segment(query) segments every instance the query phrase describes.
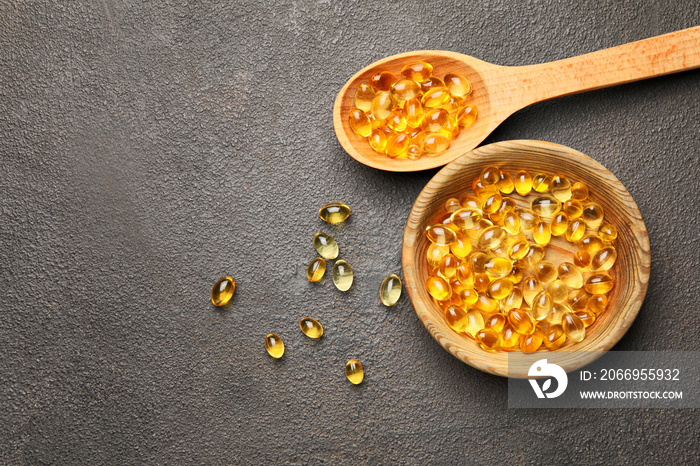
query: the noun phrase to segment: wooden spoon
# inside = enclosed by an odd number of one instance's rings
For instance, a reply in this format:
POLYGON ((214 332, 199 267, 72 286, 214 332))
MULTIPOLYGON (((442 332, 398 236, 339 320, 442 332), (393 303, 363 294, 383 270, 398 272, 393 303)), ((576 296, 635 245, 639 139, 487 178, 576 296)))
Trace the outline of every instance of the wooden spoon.
POLYGON ((529 105, 553 98, 659 76, 700 67, 700 26, 683 30, 571 58, 537 65, 519 66, 499 66, 462 54, 445 51, 417 51, 391 56, 374 63, 355 74, 343 87, 336 98, 333 111, 334 127, 339 142, 349 155, 362 163, 375 168, 399 172, 425 170, 444 165, 476 147, 503 121, 513 113, 529 105), (354 107, 354 94, 358 84, 380 71, 387 70, 399 75, 403 66, 419 60, 433 64, 435 73, 439 78, 450 72, 462 73, 472 84, 473 92, 468 101, 478 108, 478 118, 471 127, 461 131, 446 152, 434 157, 423 156, 419 159, 393 159, 372 150, 366 141, 355 135, 349 127, 348 114, 354 107))

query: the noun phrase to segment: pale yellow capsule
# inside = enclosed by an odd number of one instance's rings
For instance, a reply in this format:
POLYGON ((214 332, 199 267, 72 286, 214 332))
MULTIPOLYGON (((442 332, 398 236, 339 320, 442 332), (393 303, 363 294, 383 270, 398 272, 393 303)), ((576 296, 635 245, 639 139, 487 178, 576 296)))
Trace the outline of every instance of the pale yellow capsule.
POLYGON ((452 140, 456 138, 459 134, 459 127, 455 119, 451 116, 449 116, 444 126, 436 132, 445 136, 448 140, 452 140))
POLYGON ((521 224, 519 215, 515 212, 510 211, 506 211, 503 216, 502 223, 504 228, 508 234, 512 235, 516 235, 520 232, 521 228, 521 224))
POLYGON ((522 292, 520 288, 514 287, 509 295, 505 299, 503 302, 503 309, 518 309, 522 306, 523 298, 522 292))
POLYGON ((271 334, 266 335, 265 342, 265 347, 270 356, 276 359, 282 358, 285 349, 284 344, 281 338, 275 334, 271 334))
POLYGON ((431 242, 426 254, 428 263, 432 267, 437 267, 442 259, 446 254, 450 252, 452 246, 440 245, 431 242))
POLYGON ((314 339, 320 338, 323 334, 323 328, 319 322, 312 318, 308 317, 305 317, 300 320, 299 324, 302 332, 308 337, 314 339))
POLYGON ((576 314, 572 313, 568 313, 563 316, 561 325, 563 330, 567 337, 576 342, 581 342, 585 337, 585 327, 582 321, 576 314))
POLYGON ((422 103, 425 108, 436 108, 441 107, 449 101, 450 97, 450 92, 445 88, 436 87, 436 88, 431 89, 424 94, 421 99, 422 103))
POLYGON ((473 125, 478 116, 478 112, 476 106, 472 105, 467 105, 457 112, 457 121, 459 126, 465 129, 473 125))
POLYGON ((498 301, 484 294, 479 293, 477 300, 474 304, 475 308, 484 313, 488 314, 497 312, 499 309, 499 305, 498 301))
POLYGON ((459 261, 454 255, 450 254, 446 254, 442 259, 438 267, 439 275, 444 278, 449 279, 455 276, 459 262, 459 261))
POLYGON ((531 203, 531 209, 534 213, 540 217, 545 218, 550 218, 560 211, 561 207, 561 203, 555 198, 548 196, 539 196, 534 199, 531 203))
POLYGON ((332 278, 335 285, 340 291, 347 291, 351 286, 353 282, 354 276, 351 266, 347 262, 343 260, 339 260, 334 263, 332 274, 332 278))
POLYGON ((515 284, 517 284, 521 282, 523 277, 523 273, 521 269, 519 267, 515 266, 514 266, 507 278, 508 278, 515 284))
POLYGON ((526 208, 518 209, 516 211, 520 218, 521 230, 527 231, 532 229, 536 224, 539 220, 539 216, 531 210, 526 208))
POLYGON ((562 303, 554 302, 552 306, 552 310, 544 321, 550 324, 561 324, 562 319, 564 315, 568 313, 573 312, 566 304, 562 303))
POLYGON ((450 142, 448 138, 444 135, 440 133, 430 133, 425 136, 421 142, 420 147, 421 149, 426 155, 431 156, 438 155, 446 151, 450 147, 450 142))
POLYGON ((364 112, 369 112, 371 108, 372 101, 376 95, 376 91, 369 82, 361 82, 355 92, 354 101, 355 107, 364 112))
POLYGON ((362 366, 360 362, 355 359, 351 359, 346 363, 345 370, 346 376, 350 382, 357 385, 363 382, 364 376, 364 371, 362 366))
POLYGON ((465 98, 463 97, 456 96, 452 94, 449 101, 441 107, 444 109, 454 118, 456 119, 458 113, 465 105, 465 98))
POLYGON ((395 305, 399 301, 402 290, 402 283, 400 278, 396 274, 392 274, 384 279, 380 287, 380 299, 384 305, 390 307, 395 305))
POLYGON ((462 301, 466 306, 470 306, 474 304, 478 299, 478 292, 473 288, 464 288, 459 291, 459 296, 462 301))
POLYGON ((484 328, 484 320, 482 314, 478 310, 474 309, 470 309, 466 311, 467 324, 464 331, 471 337, 474 338, 477 332, 484 328))
POLYGON ((583 277, 581 273, 577 267, 573 264, 569 262, 563 262, 559 264, 557 272, 560 280, 564 282, 568 287, 575 290, 580 289, 583 285, 583 277))
POLYGON ((471 253, 472 249, 471 243, 467 237, 462 233, 460 232, 456 234, 456 240, 450 244, 450 250, 452 254, 461 259, 465 258, 471 253))
POLYGON ((396 101, 389 92, 378 92, 372 102, 371 107, 371 112, 374 117, 379 119, 384 120, 389 116, 391 112, 397 105, 396 101))
POLYGON ((316 250, 324 259, 332 260, 337 258, 339 252, 339 248, 337 243, 332 236, 322 232, 314 234, 313 243, 316 250))
POLYGON ((542 291, 536 295, 533 299, 531 307, 531 311, 533 318, 537 321, 543 320, 551 313, 554 301, 547 291, 542 291))
POLYGON ((400 102, 409 100, 415 98, 419 96, 421 92, 421 87, 417 82, 410 79, 402 79, 394 83, 390 91, 392 95, 396 100, 400 102))
POLYGON ((564 175, 558 174, 552 177, 552 181, 550 186, 550 190, 553 196, 559 200, 560 202, 564 202, 571 198, 571 183, 564 175))
MULTIPOLYGON (((426 236, 430 242, 441 245, 448 246, 456 240, 456 233, 451 229, 441 224, 435 224, 426 228, 426 236)), ((453 219, 453 223, 459 227, 459 223, 458 225, 453 219)))
POLYGON ((555 303, 564 303, 568 300, 569 288, 563 280, 557 279, 549 284, 547 290, 550 294, 555 303))
POLYGON ((338 202, 334 202, 326 204, 319 209, 319 217, 326 222, 334 224, 343 222, 349 217, 350 213, 350 208, 346 204, 338 202))
POLYGON ((527 253, 519 262, 519 266, 526 268, 531 268, 538 264, 544 257, 545 253, 544 249, 540 246, 536 244, 531 244, 529 249, 527 253))
POLYGON ((543 288, 541 282, 535 277, 530 277, 524 281, 522 288, 522 292, 523 298, 528 305, 528 306, 532 306, 535 298, 538 294, 542 292, 543 288))
POLYGON ((472 93, 472 87, 469 81, 463 76, 459 74, 455 73, 449 73, 445 75, 443 80, 447 88, 451 94, 462 97, 467 96, 472 93))
POLYGON ((395 132, 402 132, 406 130, 407 126, 407 121, 404 114, 403 110, 399 108, 395 108, 389 115, 386 120, 386 126, 390 129, 395 132))
POLYGON ((385 132, 379 129, 373 129, 371 133, 368 137, 368 142, 371 148, 377 152, 378 152, 384 155, 387 141, 387 137, 385 132))
POLYGON ((488 259, 484 265, 484 270, 489 276, 498 278, 507 276, 512 270, 512 265, 511 261, 502 257, 495 257, 488 259))
POLYGON ((524 240, 517 241, 509 246, 507 250, 507 256, 512 260, 520 260, 524 258, 529 253, 530 247, 529 243, 526 239, 522 239, 524 240))
POLYGON ((463 230, 467 230, 474 229, 482 218, 482 214, 480 209, 476 209, 468 207, 457 210, 451 214, 450 218, 452 223, 463 230))
POLYGON ((423 121, 424 116, 424 112, 422 104, 419 97, 417 97, 407 101, 404 106, 404 112, 407 124, 409 128, 420 128, 423 121))
POLYGON ((316 282, 320 281, 324 274, 326 269, 326 264, 324 258, 318 257, 311 261, 307 268, 307 279, 311 282, 316 282))
POLYGON ((570 221, 565 233, 565 238, 570 242, 577 242, 584 236, 586 228, 586 224, 580 219, 577 219, 570 221))
POLYGON ((496 225, 487 228, 482 231, 477 240, 477 245, 480 249, 485 250, 489 250, 498 248, 503 242, 507 234, 505 230, 501 227, 496 225))
POLYGON ((578 242, 579 248, 586 251, 590 253, 594 253, 598 251, 604 247, 604 242, 599 236, 595 235, 584 235, 578 242))
POLYGON ((501 171, 499 179, 496 184, 501 193, 506 194, 511 194, 514 190, 514 183, 513 179, 507 172, 501 171))

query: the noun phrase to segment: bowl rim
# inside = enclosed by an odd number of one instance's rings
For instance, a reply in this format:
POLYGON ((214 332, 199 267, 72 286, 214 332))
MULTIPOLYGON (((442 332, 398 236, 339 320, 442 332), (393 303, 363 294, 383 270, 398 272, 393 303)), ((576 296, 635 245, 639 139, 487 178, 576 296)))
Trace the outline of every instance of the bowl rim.
POLYGON ((527 378, 527 373, 521 370, 509 372, 507 364, 503 367, 504 352, 492 353, 485 351, 477 357, 472 356, 467 348, 439 331, 427 304, 418 298, 418 267, 413 266, 413 251, 421 233, 418 227, 427 213, 421 212, 419 207, 438 194, 440 185, 473 164, 486 165, 488 159, 503 151, 510 152, 534 150, 547 153, 548 156, 563 157, 584 165, 599 173, 617 188, 627 200, 629 214, 635 217, 633 232, 640 247, 638 251, 633 251, 639 260, 640 267, 635 278, 635 287, 615 327, 611 328, 596 349, 588 351, 569 351, 537 352, 532 354, 546 357, 557 354, 559 364, 568 372, 578 369, 594 361, 615 345, 625 334, 634 321, 640 309, 647 291, 650 273, 651 256, 647 229, 637 206, 629 192, 615 176, 601 164, 588 156, 572 148, 551 142, 535 140, 509 140, 481 146, 462 155, 442 168, 423 188, 414 202, 406 222, 402 245, 402 271, 407 292, 416 314, 430 335, 447 351, 460 360, 482 371, 500 376, 518 378, 527 378), (572 356, 567 359, 565 352, 572 356))

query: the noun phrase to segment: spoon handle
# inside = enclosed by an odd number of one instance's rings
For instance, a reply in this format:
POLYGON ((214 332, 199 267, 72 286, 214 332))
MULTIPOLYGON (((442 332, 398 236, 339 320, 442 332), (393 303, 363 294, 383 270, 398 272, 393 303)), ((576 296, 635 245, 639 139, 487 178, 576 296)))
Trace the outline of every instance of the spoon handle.
POLYGON ((700 67, 700 26, 691 28, 557 61, 536 65, 509 67, 507 73, 510 77, 512 86, 520 87, 522 102, 512 102, 520 108, 540 101, 585 91, 593 90, 692 69, 700 67))

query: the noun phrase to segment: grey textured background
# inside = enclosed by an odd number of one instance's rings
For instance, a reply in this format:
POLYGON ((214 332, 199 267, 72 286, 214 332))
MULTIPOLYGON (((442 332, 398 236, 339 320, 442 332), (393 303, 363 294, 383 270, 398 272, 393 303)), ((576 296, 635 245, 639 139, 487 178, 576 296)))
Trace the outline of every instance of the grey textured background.
MULTIPOLYGON (((4 2, 0 3, 0 457, 2 463, 377 463, 612 462, 685 463, 698 461, 698 413, 694 410, 507 410, 507 380, 476 371, 447 354, 423 329, 406 297, 390 311, 379 303, 377 289, 384 275, 400 271, 400 244, 404 222, 416 196, 435 172, 391 174, 364 167, 342 152, 332 129, 331 110, 336 92, 355 71, 384 56, 417 49, 450 49, 503 65, 530 64, 563 58, 700 24, 700 7, 696 1, 552 1, 236 2, 4 2), (304 267, 315 254, 310 239, 317 230, 334 234, 357 276, 349 293, 338 293, 328 278, 313 286, 305 279, 304 267), (210 287, 224 272, 234 276, 238 285, 233 304, 222 311, 209 304, 210 287), (339 199, 353 208, 351 220, 337 229, 321 223, 316 212, 323 203, 339 199), (288 349, 282 361, 272 361, 261 346, 268 331, 281 335, 288 349), (324 339, 314 343, 301 335, 297 321, 308 314, 325 326, 324 339), (366 382, 354 388, 344 378, 343 365, 353 356, 366 366, 366 382)), ((627 350, 699 350, 698 271, 700 252, 698 213, 700 70, 546 102, 510 117, 486 142, 522 138, 548 140, 576 148, 606 165, 631 192, 647 221, 653 254, 649 293, 637 321, 616 348, 627 350)))

